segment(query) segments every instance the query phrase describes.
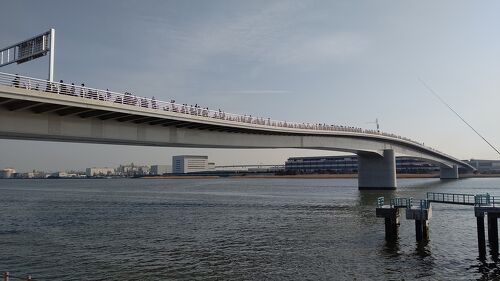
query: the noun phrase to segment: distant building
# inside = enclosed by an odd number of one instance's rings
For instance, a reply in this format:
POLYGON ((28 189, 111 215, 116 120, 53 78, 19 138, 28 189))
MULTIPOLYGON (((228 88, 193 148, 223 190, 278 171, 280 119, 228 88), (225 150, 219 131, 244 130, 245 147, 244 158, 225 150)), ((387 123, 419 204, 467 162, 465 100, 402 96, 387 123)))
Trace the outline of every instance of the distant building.
POLYGON ((7 168, 0 170, 0 178, 6 179, 11 178, 13 178, 15 173, 16 173, 16 170, 12 168, 7 168))
POLYGON ((15 174, 15 178, 20 179, 31 179, 36 177, 35 173, 33 172, 27 172, 25 173, 17 173, 15 174))
MULTIPOLYGON (((358 157, 354 155, 352 156, 329 156, 307 157, 290 157, 285 163, 285 172, 310 173, 326 172, 339 173, 358 173, 358 157)), ((439 170, 439 167, 435 165, 422 160, 409 157, 396 157, 396 171, 399 173, 431 173, 439 170)))
POLYGON ((68 178, 72 177, 71 175, 66 172, 55 172, 50 174, 46 177, 49 178, 68 178))
POLYGON ((210 162, 206 165, 208 165, 208 170, 215 170, 215 163, 214 162, 210 162))
POLYGON ((469 160, 463 160, 468 163, 472 166, 476 168, 478 172, 483 173, 500 173, 500 160, 486 160, 473 159, 469 160))
POLYGON ((86 176, 89 177, 97 177, 110 176, 115 175, 115 170, 114 168, 102 167, 93 167, 91 168, 87 168, 86 171, 86 176))
POLYGON ((172 166, 170 165, 152 165, 150 169, 150 174, 153 175, 161 175, 169 173, 172 173, 172 166))
MULTIPOLYGON (((184 173, 203 172, 209 170, 208 156, 184 155, 178 156, 173 156, 172 163, 172 172, 179 174, 184 173)), ((213 166, 215 169, 215 164, 213 166)))
POLYGON ((357 156, 319 156, 317 157, 293 157, 289 158, 285 163, 285 172, 313 173, 320 172, 350 173, 357 173, 357 156))
POLYGON ((150 171, 150 167, 148 166, 144 166, 136 165, 132 163, 128 165, 120 165, 116 170, 116 174, 125 177, 130 177, 143 176, 148 175, 150 171))
POLYGON ((275 165, 277 166, 267 167, 249 167, 247 170, 247 172, 254 173, 272 173, 283 172, 284 170, 284 169, 283 165, 275 165))

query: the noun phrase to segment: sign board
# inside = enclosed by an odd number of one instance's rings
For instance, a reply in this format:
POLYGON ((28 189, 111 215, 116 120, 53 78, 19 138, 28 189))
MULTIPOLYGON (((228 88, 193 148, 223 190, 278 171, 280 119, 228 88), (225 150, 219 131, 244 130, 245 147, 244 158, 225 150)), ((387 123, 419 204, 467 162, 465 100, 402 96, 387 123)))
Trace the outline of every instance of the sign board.
POLYGON ((14 63, 20 64, 50 54, 49 65, 49 81, 53 81, 54 63, 54 58, 55 30, 51 29, 46 32, 5 48, 0 49, 0 67, 14 63))
POLYGON ((49 34, 44 34, 29 40, 22 42, 17 45, 18 48, 17 53, 17 65, 37 58, 46 55, 49 48, 48 43, 49 42, 48 38, 49 34))

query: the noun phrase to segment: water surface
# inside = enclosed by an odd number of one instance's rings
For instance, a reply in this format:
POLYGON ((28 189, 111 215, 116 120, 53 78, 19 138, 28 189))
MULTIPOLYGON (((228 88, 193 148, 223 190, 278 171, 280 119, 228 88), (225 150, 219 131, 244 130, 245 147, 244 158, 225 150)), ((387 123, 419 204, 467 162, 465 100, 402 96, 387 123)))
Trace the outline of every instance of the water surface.
POLYGON ((489 258, 486 262, 478 261, 476 229, 473 207, 433 204, 433 217, 430 223, 430 241, 426 244, 415 243, 413 221, 402 220, 398 242, 389 244, 384 241, 384 220, 375 217, 375 204, 377 196, 425 198, 425 192, 484 193, 499 194, 500 179, 466 179, 455 181, 441 181, 437 179, 400 179, 397 191, 358 191, 356 179, 230 179, 145 180, 141 179, 98 180, 0 180, 0 271, 10 271, 12 275, 23 276, 30 274, 37 280, 467 280, 475 279, 484 280, 500 278, 500 271, 496 263, 489 258))

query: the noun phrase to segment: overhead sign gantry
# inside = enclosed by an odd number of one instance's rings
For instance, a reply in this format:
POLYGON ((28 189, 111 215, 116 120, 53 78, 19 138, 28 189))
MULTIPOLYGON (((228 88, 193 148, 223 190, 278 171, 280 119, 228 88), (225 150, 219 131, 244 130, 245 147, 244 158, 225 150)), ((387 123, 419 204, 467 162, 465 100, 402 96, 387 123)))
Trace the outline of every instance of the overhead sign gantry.
POLYGON ((48 80, 53 83, 54 77, 54 68, 55 34, 55 29, 52 28, 48 31, 21 42, 0 50, 0 67, 14 63, 20 64, 49 54, 49 71, 48 80))

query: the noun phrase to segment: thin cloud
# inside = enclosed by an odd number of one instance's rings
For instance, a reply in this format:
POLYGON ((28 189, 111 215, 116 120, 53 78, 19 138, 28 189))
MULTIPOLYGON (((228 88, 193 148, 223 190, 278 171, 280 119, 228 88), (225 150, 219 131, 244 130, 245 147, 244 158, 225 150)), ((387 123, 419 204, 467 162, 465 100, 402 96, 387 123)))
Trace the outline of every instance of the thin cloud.
POLYGON ((288 94, 292 92, 285 90, 229 90, 227 91, 213 91, 209 92, 212 94, 231 95, 271 95, 288 94))
POLYGON ((298 64, 302 65, 328 63, 334 61, 341 61, 362 53, 368 48, 369 42, 364 38, 358 34, 349 32, 342 32, 334 34, 321 36, 299 41, 293 46, 282 46, 280 50, 275 50, 274 54, 275 63, 284 64, 298 64))

